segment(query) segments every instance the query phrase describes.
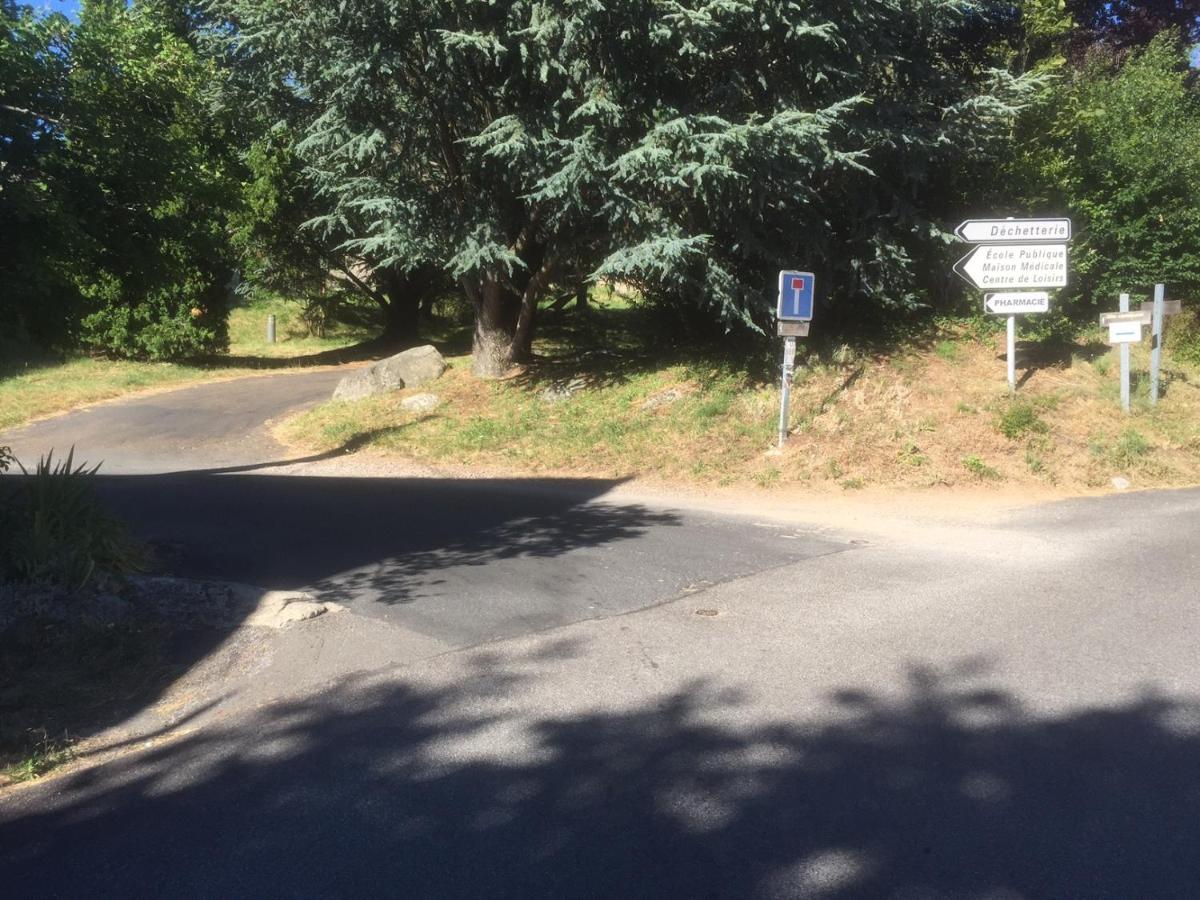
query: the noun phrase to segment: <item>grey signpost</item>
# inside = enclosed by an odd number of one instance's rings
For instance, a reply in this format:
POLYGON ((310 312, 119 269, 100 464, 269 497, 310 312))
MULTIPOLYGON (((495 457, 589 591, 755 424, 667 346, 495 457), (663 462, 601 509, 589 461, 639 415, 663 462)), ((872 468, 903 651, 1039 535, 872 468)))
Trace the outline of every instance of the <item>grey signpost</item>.
MULTIPOLYGON (((1120 346, 1120 355, 1121 401, 1123 410, 1127 413, 1131 412, 1130 365, 1131 349, 1129 343, 1123 342, 1120 346)), ((1130 312, 1130 297, 1128 293, 1121 293, 1119 300, 1119 312, 1124 313, 1130 312)))
POLYGON ((1152 406, 1157 405, 1159 394, 1164 312, 1165 288, 1164 284, 1156 284, 1154 292, 1152 319, 1151 376, 1150 385, 1150 402, 1152 406))
POLYGON ((1006 338, 1007 380, 1011 392, 1016 390, 1015 346, 1016 342, 1016 315, 1041 313, 1049 310, 1049 293, 1029 289, 1066 287, 1068 274, 1068 243, 1073 233, 1070 219, 974 219, 961 223, 955 233, 961 240, 977 245, 954 265, 954 272, 975 288, 1000 292, 985 294, 985 312, 1007 316, 1006 338))
POLYGON ((1127 414, 1131 409, 1130 384, 1130 344, 1142 342, 1142 328, 1149 323, 1149 313, 1142 311, 1133 312, 1129 310, 1130 300, 1129 295, 1124 293, 1119 296, 1120 312, 1100 314, 1100 324, 1108 329, 1108 343, 1120 347, 1120 386, 1122 407, 1127 414))

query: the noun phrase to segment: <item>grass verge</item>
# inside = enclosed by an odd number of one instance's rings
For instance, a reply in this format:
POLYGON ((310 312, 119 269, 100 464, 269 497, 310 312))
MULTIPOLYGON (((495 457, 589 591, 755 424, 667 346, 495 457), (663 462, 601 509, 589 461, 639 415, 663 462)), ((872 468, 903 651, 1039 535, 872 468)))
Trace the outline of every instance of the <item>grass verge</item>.
POLYGON ((549 330, 536 365, 509 380, 486 383, 469 377, 467 357, 451 357, 451 369, 434 385, 354 403, 329 403, 281 424, 280 438, 307 451, 360 445, 452 471, 461 468, 496 474, 644 477, 654 481, 769 487, 800 484, 848 491, 871 487, 998 486, 1088 490, 1107 487, 1118 474, 1142 488, 1200 483, 1200 371, 1176 360, 1167 365, 1168 392, 1156 409, 1142 405, 1132 423, 1120 410, 1104 367, 1093 363, 1112 351, 1097 343, 1025 345, 1018 356, 1022 383, 1016 398, 1009 396, 1004 379, 1002 336, 952 329, 881 352, 840 347, 821 355, 809 350, 798 363, 790 413, 791 435, 784 454, 771 456, 779 407, 773 366, 756 359, 715 359, 711 352, 656 349, 634 310, 603 310, 575 334, 549 330), (418 391, 438 394, 440 404, 430 412, 414 413, 402 407, 403 398, 418 391))
POLYGON ((278 298, 266 298, 231 311, 229 362, 220 357, 205 365, 194 365, 99 359, 81 356, 0 367, 0 430, 14 428, 34 419, 137 392, 262 373, 262 369, 230 363, 242 359, 298 357, 354 345, 378 333, 369 311, 349 304, 329 323, 325 338, 307 336, 300 317, 301 305, 278 298), (278 342, 272 345, 265 342, 265 322, 268 314, 276 314, 278 342))

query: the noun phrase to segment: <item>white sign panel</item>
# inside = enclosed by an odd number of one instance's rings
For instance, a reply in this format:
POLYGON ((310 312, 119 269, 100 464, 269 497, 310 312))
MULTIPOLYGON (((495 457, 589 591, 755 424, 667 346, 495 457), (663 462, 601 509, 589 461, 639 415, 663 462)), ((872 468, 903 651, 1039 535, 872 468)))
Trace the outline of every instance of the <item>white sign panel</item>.
POLYGON ((1111 344, 1138 343, 1142 342, 1142 326, 1140 322, 1121 321, 1108 324, 1109 333, 1108 342, 1111 344))
POLYGON ((1004 315, 1043 313, 1049 311, 1049 294, 1045 292, 1022 292, 1018 293, 994 293, 985 295, 985 309, 988 313, 1004 315))
POLYGON ((1072 239, 1072 224, 1070 219, 976 219, 963 222, 956 230, 956 235, 968 243, 1038 242, 1066 242, 1072 239))
POLYGON ((982 245, 975 248, 955 264, 954 271, 975 287, 980 289, 1051 288, 1067 286, 1067 246, 1063 244, 1031 244, 1027 245, 982 245))

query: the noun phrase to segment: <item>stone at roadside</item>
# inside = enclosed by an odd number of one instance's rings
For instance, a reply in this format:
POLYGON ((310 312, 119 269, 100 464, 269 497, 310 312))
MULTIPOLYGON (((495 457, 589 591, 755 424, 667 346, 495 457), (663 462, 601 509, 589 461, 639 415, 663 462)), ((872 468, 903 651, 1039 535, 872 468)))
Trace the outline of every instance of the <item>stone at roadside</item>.
POLYGON ((1117 476, 1112 479, 1112 485, 1114 489, 1121 491, 1127 490, 1131 487, 1131 483, 1127 478, 1117 476))
POLYGON ((419 413, 423 413, 431 411, 439 405, 440 401, 437 395, 429 393, 420 393, 404 399, 399 405, 406 410, 419 413))
POLYGON ((336 387, 333 396, 334 400, 356 400, 409 387, 415 387, 434 381, 442 375, 447 366, 441 354, 431 344, 405 351, 371 365, 343 378, 336 387))
POLYGON ((247 617, 244 624, 248 626, 279 629, 291 624, 315 618, 330 612, 340 611, 342 607, 338 604, 318 601, 306 594, 282 591, 271 591, 262 595, 255 610, 247 617))

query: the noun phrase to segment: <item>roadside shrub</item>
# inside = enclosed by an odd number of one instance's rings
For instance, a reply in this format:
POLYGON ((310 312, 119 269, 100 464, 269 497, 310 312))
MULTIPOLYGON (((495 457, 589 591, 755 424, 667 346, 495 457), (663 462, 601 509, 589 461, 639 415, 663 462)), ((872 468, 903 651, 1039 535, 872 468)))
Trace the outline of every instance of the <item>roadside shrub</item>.
POLYGON ((1013 402, 1000 414, 997 424, 998 429, 1008 440, 1016 440, 1028 433, 1036 433, 1040 434, 1048 432, 1048 426, 1040 417, 1037 410, 1033 404, 1018 400, 1013 402))
POLYGON ((21 468, 26 477, 12 493, 11 502, 5 504, 4 522, 0 524, 0 570, 9 578, 22 582, 50 584, 78 591, 98 574, 121 575, 141 570, 144 561, 141 549, 129 536, 120 522, 111 516, 95 493, 94 480, 100 465, 89 468, 85 464, 75 465, 73 447, 65 459, 56 463, 52 452, 38 462, 33 473, 21 468))
POLYGON ((1200 317, 1194 307, 1185 307, 1181 313, 1169 319, 1166 343, 1172 355, 1176 358, 1195 365, 1200 365, 1200 317))

